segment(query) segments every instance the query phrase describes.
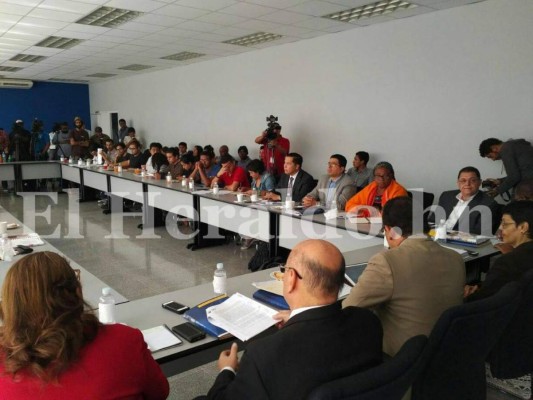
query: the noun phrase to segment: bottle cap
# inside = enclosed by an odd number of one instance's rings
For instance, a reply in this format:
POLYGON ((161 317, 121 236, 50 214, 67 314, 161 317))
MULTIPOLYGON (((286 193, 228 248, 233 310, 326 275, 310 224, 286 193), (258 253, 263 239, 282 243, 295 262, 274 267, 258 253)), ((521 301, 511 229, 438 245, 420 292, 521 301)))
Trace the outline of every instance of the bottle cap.
POLYGON ((223 269, 224 267, 223 263, 217 263, 216 268, 219 269, 223 269))
POLYGON ((104 287, 102 290, 102 294, 106 296, 110 294, 111 292, 111 288, 109 287, 104 287))

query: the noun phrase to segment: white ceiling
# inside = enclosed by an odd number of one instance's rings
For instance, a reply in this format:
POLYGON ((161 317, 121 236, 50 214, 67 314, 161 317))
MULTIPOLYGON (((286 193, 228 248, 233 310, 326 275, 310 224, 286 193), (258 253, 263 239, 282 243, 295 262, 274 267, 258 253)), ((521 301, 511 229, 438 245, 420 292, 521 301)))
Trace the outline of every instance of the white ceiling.
POLYGON ((22 67, 19 71, 11 72, 0 71, 0 76, 7 78, 42 80, 81 80, 92 82, 107 79, 87 76, 96 73, 117 74, 113 78, 149 72, 232 55, 351 29, 360 29, 366 26, 478 2, 484 0, 412 0, 418 7, 352 23, 344 23, 322 18, 323 15, 372 3, 377 0, 133 0, 0 0, 0 67, 22 67), (102 6, 114 7, 144 12, 143 15, 114 29, 78 24, 74 22, 102 6), (251 47, 245 47, 220 42, 254 33, 259 31, 283 35, 283 38, 251 47), (38 47, 34 45, 49 36, 57 36, 85 40, 78 45, 66 50, 38 47), (184 51, 202 53, 204 57, 178 62, 159 58, 184 51), (10 61, 16 54, 42 55, 48 58, 36 63, 10 61), (117 69, 132 64, 150 65, 154 67, 137 72, 117 69))

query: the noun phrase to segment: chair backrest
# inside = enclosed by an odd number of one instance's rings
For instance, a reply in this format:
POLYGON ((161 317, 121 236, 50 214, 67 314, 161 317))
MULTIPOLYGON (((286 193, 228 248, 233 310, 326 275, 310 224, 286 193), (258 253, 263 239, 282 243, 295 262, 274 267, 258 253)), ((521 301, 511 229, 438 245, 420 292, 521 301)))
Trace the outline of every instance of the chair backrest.
POLYGON ((380 400, 401 400, 404 395, 424 366, 425 362, 423 355, 427 340, 426 336, 420 335, 408 340, 394 357, 387 360, 382 364, 365 371, 329 382, 315 389, 309 396, 308 400, 380 400))
POLYGON ((414 207, 414 216, 413 227, 415 231, 423 230, 426 233, 429 229, 429 225, 428 221, 430 216, 432 212, 427 209, 432 206, 435 197, 433 193, 426 192, 424 191, 414 190, 412 191, 407 191, 408 196, 413 199, 414 207), (420 198, 420 193, 422 194, 422 198, 420 198))
POLYGON ((497 294, 485 299, 453 307, 444 312, 435 325, 429 337, 427 349, 429 360, 426 368, 413 384, 412 400, 443 400, 456 399, 485 400, 486 394, 485 361, 490 351, 511 319, 518 305, 520 290, 518 283, 512 282, 503 287, 497 294))
POLYGON ((488 360, 491 367, 492 376, 502 379, 515 378, 529 373, 533 371, 533 269, 523 276, 519 283, 522 289, 520 301, 516 313, 509 323, 498 341, 491 351, 488 360))

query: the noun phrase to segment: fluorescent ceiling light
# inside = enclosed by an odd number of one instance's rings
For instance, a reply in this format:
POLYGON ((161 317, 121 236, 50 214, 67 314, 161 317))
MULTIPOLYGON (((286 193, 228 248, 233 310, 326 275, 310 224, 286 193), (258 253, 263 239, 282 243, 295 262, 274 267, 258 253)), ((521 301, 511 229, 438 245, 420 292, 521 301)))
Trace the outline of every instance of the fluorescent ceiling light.
POLYGON ((388 14, 396 11, 418 7, 417 5, 401 0, 383 0, 358 7, 322 16, 322 18, 332 19, 337 21, 350 23, 362 19, 370 18, 388 14))
POLYGON ((87 75, 87 77, 105 78, 112 77, 112 76, 116 76, 118 74, 101 73, 94 73, 96 74, 87 75))
POLYGON ((41 61, 47 58, 48 57, 37 55, 21 54, 17 54, 17 55, 11 58, 10 61, 15 61, 32 63, 36 63, 41 61))
POLYGON ((16 72, 22 69, 21 67, 14 67, 0 66, 0 71, 9 72, 16 72))
POLYGON ((237 45, 244 46, 253 46, 262 43, 270 41, 279 39, 284 36, 276 34, 261 32, 256 33, 237 38, 229 40, 223 41, 222 43, 237 45))
POLYGON ((123 24, 144 14, 143 12, 134 11, 123 9, 108 7, 102 7, 75 22, 76 23, 95 26, 114 28, 123 24))
POLYGON ((40 47, 52 48, 68 49, 77 45, 83 41, 82 39, 78 39, 68 38, 55 36, 51 36, 34 45, 40 47))
POLYGON ((117 68, 123 70, 138 71, 146 69, 152 68, 155 66, 148 65, 134 64, 133 64, 117 68))
POLYGON ((189 52, 185 51, 183 52, 177 53, 169 56, 161 57, 161 59, 177 61, 183 61, 191 59, 201 57, 206 55, 201 53, 189 52))

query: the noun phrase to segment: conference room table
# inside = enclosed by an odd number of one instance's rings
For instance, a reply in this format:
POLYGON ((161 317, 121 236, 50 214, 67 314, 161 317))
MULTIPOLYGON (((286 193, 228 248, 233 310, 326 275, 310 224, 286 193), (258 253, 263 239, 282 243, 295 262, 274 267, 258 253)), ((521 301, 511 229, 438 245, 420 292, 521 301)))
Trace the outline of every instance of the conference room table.
MULTIPOLYGON (((72 268, 80 270, 80 280, 82 287, 84 298, 88 303, 92 309, 97 309, 100 296, 103 288, 109 286, 84 268, 75 261, 70 259, 53 246, 48 243, 45 239, 40 237, 44 244, 33 247, 33 252, 48 251, 60 254, 68 260, 72 268)), ((13 237, 35 233, 2 207, 0 207, 0 221, 5 221, 9 224, 16 224, 18 228, 7 230, 9 237, 13 237)), ((12 261, 0 261, 0 287, 2 286, 7 272, 13 263, 23 257, 23 255, 15 255, 12 261)), ((111 292, 114 296, 117 304, 123 303, 128 301, 128 299, 111 287, 111 292)), ((82 239, 73 239, 79 240, 82 245, 82 239)))

